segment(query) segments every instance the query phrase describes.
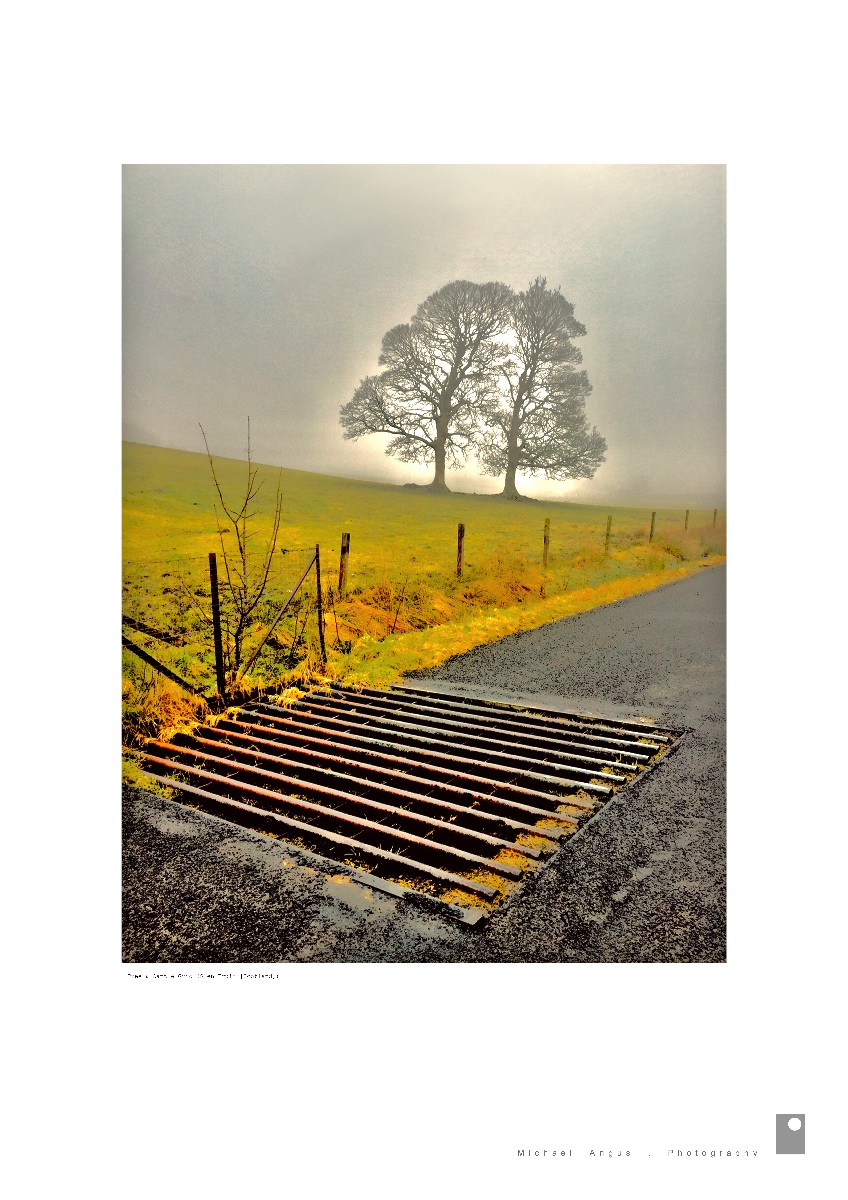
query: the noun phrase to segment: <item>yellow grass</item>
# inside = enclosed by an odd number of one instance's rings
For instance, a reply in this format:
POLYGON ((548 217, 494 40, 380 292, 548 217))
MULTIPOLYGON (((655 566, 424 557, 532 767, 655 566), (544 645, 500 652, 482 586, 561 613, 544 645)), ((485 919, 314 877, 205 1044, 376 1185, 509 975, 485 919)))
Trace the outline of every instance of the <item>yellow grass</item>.
MULTIPOLYGON (((284 508, 279 547, 289 552, 275 554, 267 596, 256 612, 246 648, 257 645, 318 543, 322 550, 322 583, 334 593, 325 617, 326 667, 319 662, 315 611, 307 619, 303 641, 291 655, 295 620, 286 615, 246 681, 246 689, 312 687, 333 680, 353 685, 389 686, 411 670, 436 667, 473 647, 669 583, 724 561, 724 519, 713 528, 711 512, 691 512, 689 530, 683 530, 683 511, 658 511, 653 542, 648 542, 650 510, 557 503, 516 503, 476 494, 439 496, 418 490, 284 470, 282 477, 284 508), (343 531, 351 534, 350 572, 346 597, 337 596, 339 544, 343 531), (462 579, 456 577, 457 523, 465 523, 465 564, 462 579), (541 563, 544 519, 551 519, 548 568, 541 563), (609 552, 604 541, 607 515, 613 515, 609 552)), ((206 456, 126 443, 124 467, 124 613, 177 639, 180 645, 170 645, 128 629, 131 638, 207 695, 215 693, 215 675, 209 619, 208 552, 216 551, 223 576, 223 553, 213 508, 215 496, 206 456)), ((138 745, 145 737, 185 728, 210 715, 205 704, 124 652, 124 741, 138 745)), ((255 523, 254 547, 259 551, 268 532, 277 471, 260 467, 264 482, 255 523)), ((224 494, 236 501, 244 491, 245 463, 215 459, 224 494)), ((302 590, 314 604, 314 573, 302 590)))
POLYGON ((354 686, 389 686, 410 671, 440 666, 453 656, 520 631, 527 630, 638 594, 675 581, 725 561, 722 556, 711 556, 695 563, 682 565, 664 572, 627 577, 575 592, 496 609, 482 609, 435 627, 403 634, 382 642, 363 636, 349 655, 330 654, 328 676, 354 686))

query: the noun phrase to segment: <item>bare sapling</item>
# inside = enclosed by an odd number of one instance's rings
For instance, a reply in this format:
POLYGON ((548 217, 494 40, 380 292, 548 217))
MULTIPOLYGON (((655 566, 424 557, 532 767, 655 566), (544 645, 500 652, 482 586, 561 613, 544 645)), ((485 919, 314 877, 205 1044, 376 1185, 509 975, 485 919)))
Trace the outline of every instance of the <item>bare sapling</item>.
POLYGON ((246 477, 244 490, 237 506, 225 500, 203 426, 200 426, 219 503, 214 508, 223 564, 221 616, 228 687, 233 690, 244 678, 243 665, 247 659, 246 642, 257 608, 266 592, 280 529, 282 506, 282 470, 278 476, 271 518, 271 532, 262 548, 255 548, 255 521, 258 511, 256 500, 264 482, 258 479, 258 470, 252 459, 249 417, 248 426, 246 477), (228 551, 224 536, 225 532, 235 534, 235 546, 228 551))

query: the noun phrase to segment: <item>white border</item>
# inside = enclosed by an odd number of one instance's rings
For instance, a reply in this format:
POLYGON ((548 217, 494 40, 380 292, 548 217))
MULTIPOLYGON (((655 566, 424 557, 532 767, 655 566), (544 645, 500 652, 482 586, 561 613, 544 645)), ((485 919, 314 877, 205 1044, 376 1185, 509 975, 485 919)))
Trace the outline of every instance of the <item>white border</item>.
POLYGON ((414 1196, 465 1191, 562 1196, 581 1185, 600 1197, 643 1186, 656 1196, 827 1194, 825 1173, 841 1139, 829 1076, 834 1009, 831 879, 838 875, 835 785, 792 733, 801 725, 836 753, 834 639, 838 585, 828 581, 828 560, 839 561, 839 522, 827 484, 837 476, 835 395, 837 192, 834 186, 836 36, 826 4, 807 5, 803 23, 780 8, 601 4, 584 13, 532 3, 506 13, 478 3, 434 3, 421 11, 374 3, 333 11, 253 4, 219 10, 195 4, 30 8, 11 17, 7 113, 14 114, 5 226, 10 243, 6 519, 7 722, 18 722, 9 757, 11 847, 19 869, 6 907, 14 922, 7 949, 23 1049, 16 1085, 19 1194, 228 1195, 234 1187, 263 1194, 414 1196), (116 963, 116 659, 119 466, 119 170, 121 162, 728 162, 730 197, 731 950, 727 966, 327 967, 288 970, 280 987, 137 987, 116 963), (522 1178, 511 1147, 571 1146, 759 1146, 757 1164, 609 1162, 604 1176, 589 1160, 522 1178), (803 1159, 771 1155, 773 1113, 801 1108, 813 1123, 803 1159))

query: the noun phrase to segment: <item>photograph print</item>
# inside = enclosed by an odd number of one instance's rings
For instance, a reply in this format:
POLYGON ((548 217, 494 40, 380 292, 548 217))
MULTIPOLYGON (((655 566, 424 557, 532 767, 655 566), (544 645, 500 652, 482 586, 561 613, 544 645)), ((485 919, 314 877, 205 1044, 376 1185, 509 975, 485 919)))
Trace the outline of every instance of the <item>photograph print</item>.
POLYGON ((123 490, 122 595, 123 963, 454 962, 724 962, 726 957, 725 686, 725 170, 722 165, 396 166, 371 165, 125 166, 123 171, 123 490))

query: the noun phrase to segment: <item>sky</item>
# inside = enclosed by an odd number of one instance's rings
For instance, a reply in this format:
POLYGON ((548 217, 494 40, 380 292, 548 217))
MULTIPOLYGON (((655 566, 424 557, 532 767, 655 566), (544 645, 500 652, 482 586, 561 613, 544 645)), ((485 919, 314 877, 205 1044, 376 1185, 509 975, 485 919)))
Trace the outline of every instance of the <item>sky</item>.
MULTIPOLYGON (((384 455, 385 435, 345 442, 337 417, 363 377, 377 372, 381 338, 389 328, 409 320, 422 300, 452 279, 504 282, 519 290, 541 275, 563 292, 588 332, 579 342, 592 388, 586 415, 608 441, 606 461, 591 480, 556 482, 518 477, 520 491, 540 498, 698 507, 725 504, 725 169, 721 166, 139 166, 124 168, 124 438, 134 441, 202 452, 201 423, 215 455, 243 458, 249 414, 255 460, 303 470, 400 483, 429 481, 433 468, 406 465, 384 455)), ((503 480, 481 475, 472 459, 463 470, 448 472, 448 486, 466 492, 499 492, 503 480)))

